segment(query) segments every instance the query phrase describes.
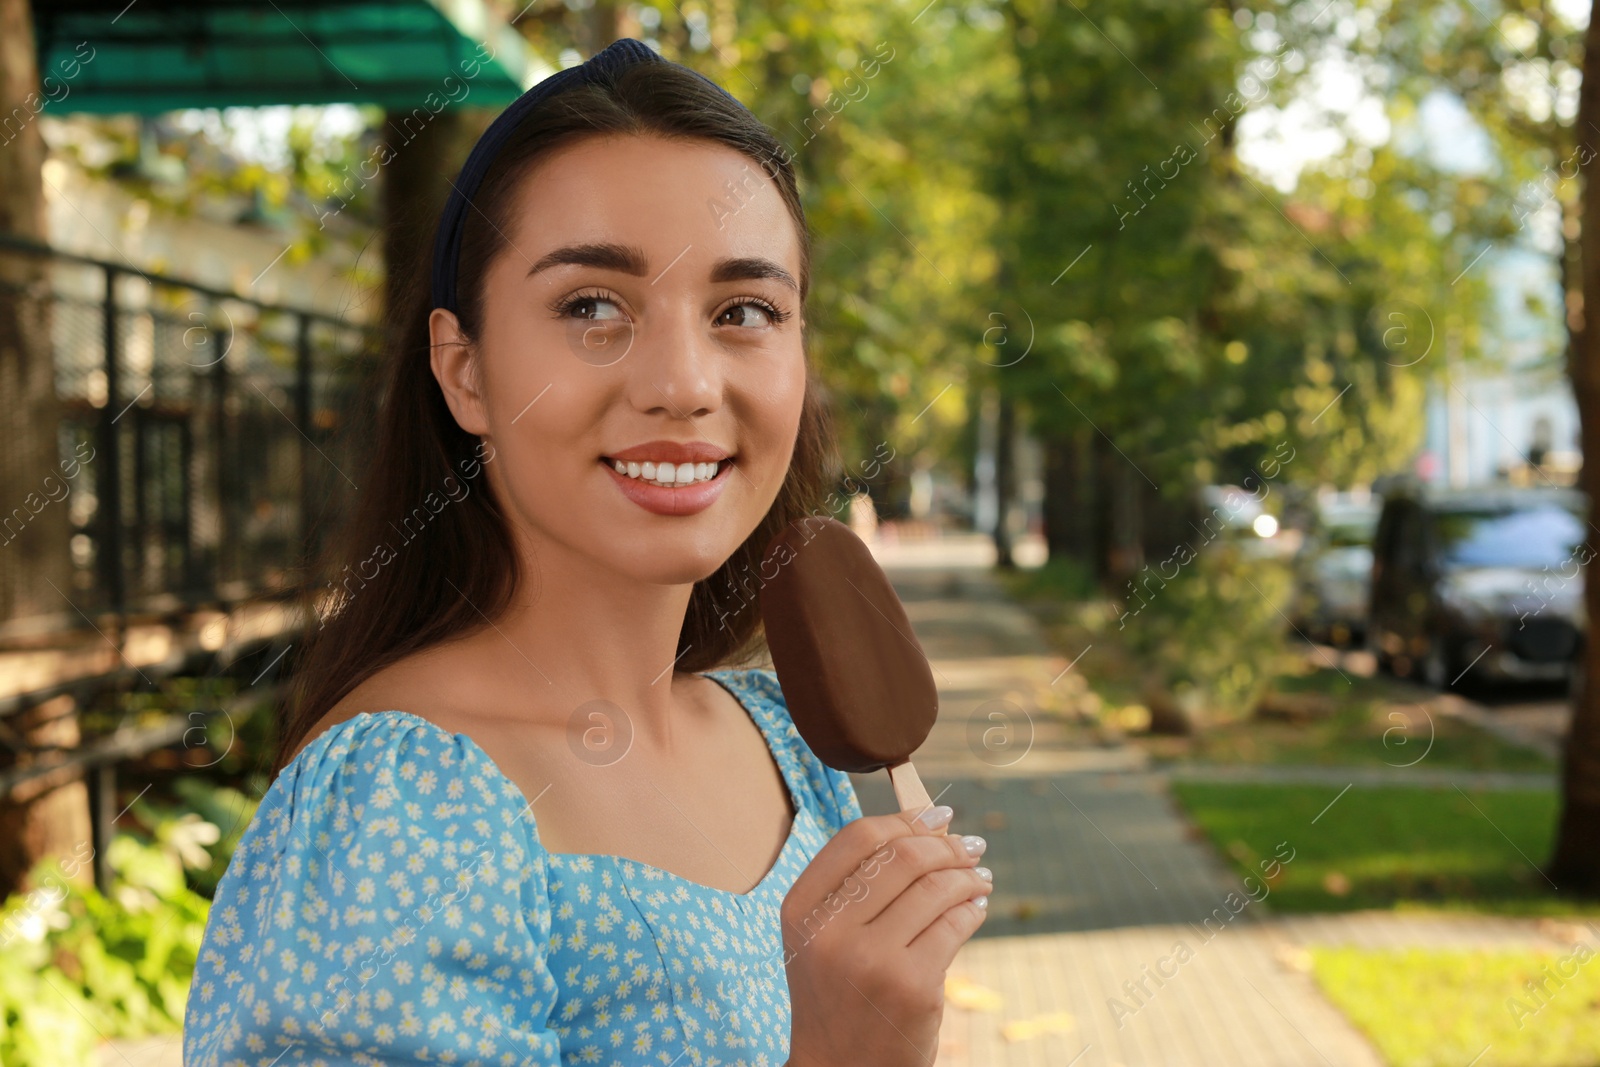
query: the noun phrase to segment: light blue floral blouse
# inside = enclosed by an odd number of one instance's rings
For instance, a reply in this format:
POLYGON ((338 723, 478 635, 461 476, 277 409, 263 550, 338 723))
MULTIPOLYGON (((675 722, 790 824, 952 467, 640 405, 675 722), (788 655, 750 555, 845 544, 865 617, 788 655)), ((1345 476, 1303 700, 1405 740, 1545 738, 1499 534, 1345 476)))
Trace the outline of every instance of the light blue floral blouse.
POLYGON ((795 804, 796 818, 774 866, 747 895, 706 887, 655 867, 610 855, 555 854, 543 849, 525 796, 472 740, 403 710, 359 714, 320 733, 274 780, 218 886, 190 990, 183 1037, 185 1067, 329 1066, 440 1063, 468 1067, 586 1064, 671 1067, 778 1067, 787 1059, 790 1013, 779 921, 780 902, 803 868, 840 826, 862 814, 847 775, 822 765, 795 730, 771 671, 708 672, 739 699, 762 732, 795 804))

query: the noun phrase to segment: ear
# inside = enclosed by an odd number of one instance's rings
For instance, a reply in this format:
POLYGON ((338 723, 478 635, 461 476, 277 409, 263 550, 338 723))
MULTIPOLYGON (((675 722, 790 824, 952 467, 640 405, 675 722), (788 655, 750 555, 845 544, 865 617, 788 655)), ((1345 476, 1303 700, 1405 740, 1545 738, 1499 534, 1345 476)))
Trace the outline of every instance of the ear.
POLYGON ((476 349, 466 337, 455 314, 447 309, 434 308, 429 316, 430 360, 432 372, 457 423, 467 433, 484 436, 488 431, 484 402, 480 389, 476 349))

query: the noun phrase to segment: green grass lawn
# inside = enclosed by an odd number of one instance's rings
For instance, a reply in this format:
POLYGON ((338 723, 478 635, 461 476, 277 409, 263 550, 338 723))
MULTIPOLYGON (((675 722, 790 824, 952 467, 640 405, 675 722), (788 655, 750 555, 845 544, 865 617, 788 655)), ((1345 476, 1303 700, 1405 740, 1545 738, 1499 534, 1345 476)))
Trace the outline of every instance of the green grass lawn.
POLYGON ((1376 1045, 1389 1067, 1571 1067, 1593 1067, 1600 1062, 1600 954, 1593 949, 1598 938, 1590 934, 1588 944, 1568 952, 1458 950, 1319 948, 1311 950, 1313 975, 1328 997, 1376 1045))
POLYGON ((1294 850, 1265 901, 1278 912, 1338 911, 1378 908, 1466 911, 1527 915, 1600 915, 1600 902, 1579 902, 1560 896, 1534 867, 1550 853, 1557 811, 1557 795, 1544 791, 1458 791, 1454 789, 1353 786, 1341 795, 1339 786, 1174 782, 1173 791, 1194 822, 1242 874, 1260 875, 1260 861, 1271 857, 1281 841, 1294 850))

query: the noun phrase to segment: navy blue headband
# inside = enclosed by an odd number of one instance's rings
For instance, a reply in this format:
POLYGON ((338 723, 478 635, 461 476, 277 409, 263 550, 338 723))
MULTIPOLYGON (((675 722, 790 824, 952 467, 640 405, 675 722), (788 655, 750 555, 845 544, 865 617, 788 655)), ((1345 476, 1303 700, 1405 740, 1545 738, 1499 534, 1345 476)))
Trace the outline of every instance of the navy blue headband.
MULTIPOLYGON (((564 90, 601 81, 614 81, 626 67, 645 62, 670 62, 642 42, 632 38, 620 38, 580 65, 563 70, 533 85, 498 115, 474 146, 454 183, 443 210, 435 242, 432 272, 432 306, 457 312, 456 273, 462 234, 468 213, 477 210, 472 202, 488 170, 525 115, 564 90)), ((715 87, 736 104, 743 105, 725 89, 691 68, 685 68, 715 87)))

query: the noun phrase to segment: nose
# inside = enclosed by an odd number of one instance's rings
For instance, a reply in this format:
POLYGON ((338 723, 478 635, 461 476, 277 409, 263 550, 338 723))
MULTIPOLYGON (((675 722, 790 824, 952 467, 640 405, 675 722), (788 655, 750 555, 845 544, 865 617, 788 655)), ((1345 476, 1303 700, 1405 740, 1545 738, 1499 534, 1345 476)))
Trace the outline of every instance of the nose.
POLYGON ((679 319, 669 325, 664 323, 658 336, 641 339, 635 346, 630 391, 634 405, 641 412, 679 418, 693 418, 712 413, 720 407, 723 393, 722 354, 715 342, 691 322, 679 319))

